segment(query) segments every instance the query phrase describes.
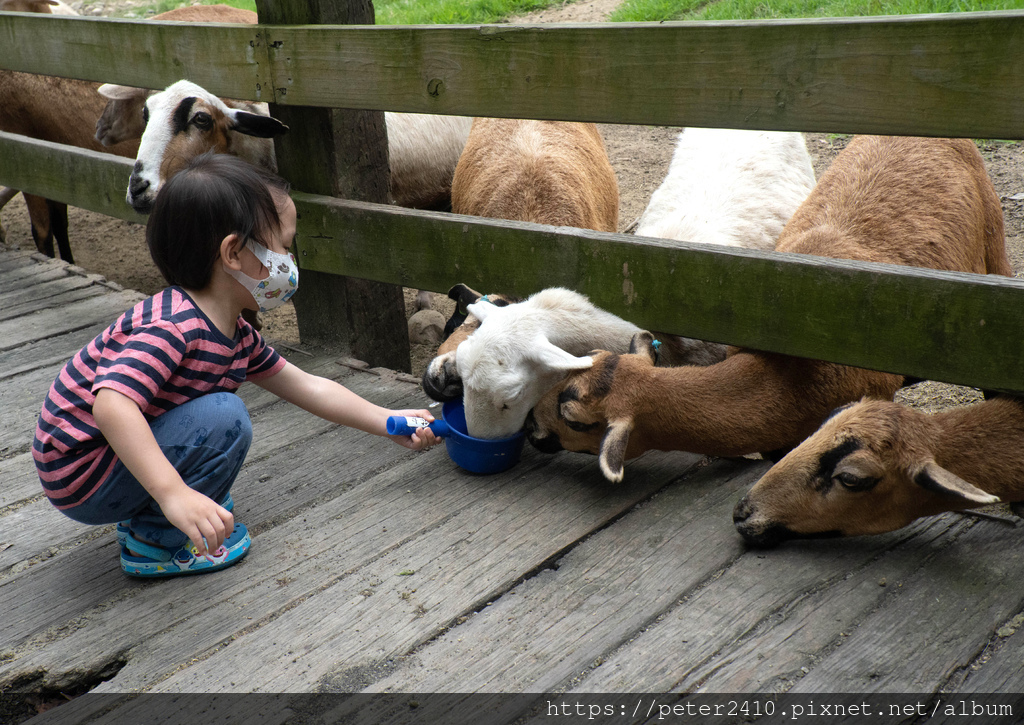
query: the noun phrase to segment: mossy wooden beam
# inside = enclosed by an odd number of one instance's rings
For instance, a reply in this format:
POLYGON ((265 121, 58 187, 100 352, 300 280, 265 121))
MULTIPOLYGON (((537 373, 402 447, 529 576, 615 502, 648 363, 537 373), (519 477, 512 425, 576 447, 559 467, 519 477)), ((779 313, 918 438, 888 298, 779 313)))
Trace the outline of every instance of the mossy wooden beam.
POLYGON ((441 291, 460 281, 482 291, 527 295, 549 286, 565 286, 588 294, 595 303, 648 329, 985 388, 1024 391, 1024 338, 1019 332, 1024 313, 1024 280, 836 260, 800 255, 721 249, 695 244, 669 245, 660 240, 426 212, 298 194, 294 195, 300 213, 298 255, 301 267, 441 291))
POLYGON ((305 28, 268 28, 275 94, 283 102, 440 113, 659 125, 684 125, 834 132, 1020 138, 1024 133, 1024 52, 1024 12, 890 18, 847 18, 759 22, 383 28, 348 30, 344 34, 318 35, 305 28))
POLYGON ((124 199, 134 160, 84 149, 78 149, 0 131, 0 186, 7 186, 128 221, 145 224, 146 217, 135 212, 124 199))
POLYGON ((220 95, 251 100, 271 100, 268 63, 262 32, 257 26, 215 23, 192 24, 177 22, 147 21, 41 15, 32 13, 0 13, 0 68, 4 69, 157 89, 161 89, 184 77, 220 95))
POLYGON ((494 26, 188 26, 139 21, 43 18, 0 13, 0 67, 158 88, 185 76, 222 94, 280 104, 623 123, 1021 139, 1024 134, 1024 10, 919 16, 740 22, 494 26))

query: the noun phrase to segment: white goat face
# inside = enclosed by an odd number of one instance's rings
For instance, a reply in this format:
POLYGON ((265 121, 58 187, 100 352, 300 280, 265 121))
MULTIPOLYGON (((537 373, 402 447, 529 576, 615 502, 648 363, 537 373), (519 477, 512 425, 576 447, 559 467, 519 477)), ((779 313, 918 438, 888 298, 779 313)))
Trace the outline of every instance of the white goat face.
POLYGON ((161 186, 193 158, 209 150, 219 153, 234 153, 232 132, 263 138, 269 138, 284 133, 287 127, 276 119, 230 107, 223 101, 196 84, 182 80, 147 98, 145 105, 146 127, 141 139, 137 158, 130 178, 126 200, 137 211, 144 213, 150 211, 161 186))
POLYGON ((514 304, 502 309, 486 303, 479 303, 468 307, 472 314, 482 320, 480 328, 457 347, 456 365, 463 382, 463 399, 468 433, 474 437, 492 439, 509 437, 521 429, 530 410, 546 392, 572 370, 588 367, 593 363, 590 357, 578 358, 553 345, 541 332, 530 329, 530 319, 518 315, 514 304))

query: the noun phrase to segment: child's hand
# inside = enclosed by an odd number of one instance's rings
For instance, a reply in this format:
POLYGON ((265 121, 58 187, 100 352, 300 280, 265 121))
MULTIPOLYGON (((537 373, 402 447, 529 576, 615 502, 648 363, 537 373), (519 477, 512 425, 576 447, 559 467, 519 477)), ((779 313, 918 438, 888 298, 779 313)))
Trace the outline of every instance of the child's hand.
POLYGON ((234 528, 233 515, 204 494, 184 486, 175 491, 174 495, 158 502, 168 521, 188 536, 200 556, 217 551, 234 528))
MULTIPOLYGON (((423 450, 442 442, 431 429, 425 427, 419 429, 411 435, 387 435, 397 443, 412 450, 423 450)), ((435 419, 434 416, 426 409, 406 410, 388 411, 387 416, 393 416, 421 417, 432 423, 435 419)))

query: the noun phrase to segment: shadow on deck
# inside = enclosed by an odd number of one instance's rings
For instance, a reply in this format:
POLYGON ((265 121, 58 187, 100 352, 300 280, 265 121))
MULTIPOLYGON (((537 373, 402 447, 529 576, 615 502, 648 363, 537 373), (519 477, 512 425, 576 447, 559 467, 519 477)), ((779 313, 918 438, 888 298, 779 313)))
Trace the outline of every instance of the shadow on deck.
MULTIPOLYGON (((527 447, 519 466, 486 478, 465 474, 450 462, 443 447, 415 454, 376 437, 324 423, 248 384, 240 392, 252 414, 256 440, 234 489, 235 514, 254 534, 253 550, 241 564, 215 575, 160 581, 133 580, 120 573, 113 526, 87 527, 65 518, 44 500, 28 449, 42 397, 64 361, 142 296, 38 255, 0 249, 0 418, 0 687, 8 709, 61 693, 94 692, 39 717, 38 721, 124 722, 153 701, 126 693, 481 693, 559 693, 559 701, 574 701, 574 693, 992 693, 1024 690, 1024 546, 1020 530, 1000 522, 946 515, 879 537, 796 543, 769 552, 748 551, 732 527, 731 511, 738 498, 767 468, 760 460, 710 460, 684 453, 649 454, 629 463, 624 484, 607 484, 592 457, 565 453, 548 457, 527 447)), ((414 379, 385 370, 362 370, 336 362, 338 356, 283 353, 301 367, 338 380, 364 397, 388 407, 422 406, 428 402, 414 379)), ((544 715, 545 697, 504 700, 499 722, 544 715)), ((255 703, 249 722, 292 722, 295 713, 272 700, 255 703)), ((625 722, 646 721, 642 710, 625 722)))

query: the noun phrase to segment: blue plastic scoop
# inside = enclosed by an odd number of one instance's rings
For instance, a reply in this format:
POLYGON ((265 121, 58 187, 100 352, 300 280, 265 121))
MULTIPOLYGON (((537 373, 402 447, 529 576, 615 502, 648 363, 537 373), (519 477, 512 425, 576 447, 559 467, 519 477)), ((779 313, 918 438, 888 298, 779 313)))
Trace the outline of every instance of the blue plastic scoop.
POLYGON ((504 471, 512 467, 519 461, 526 435, 521 431, 510 437, 496 440, 475 438, 466 433, 465 411, 461 401, 445 402, 442 408, 443 419, 429 424, 423 418, 408 418, 404 416, 391 416, 387 422, 387 433, 394 435, 409 435, 418 428, 428 427, 439 437, 444 438, 447 451, 452 461, 462 468, 473 473, 488 474, 504 471))

